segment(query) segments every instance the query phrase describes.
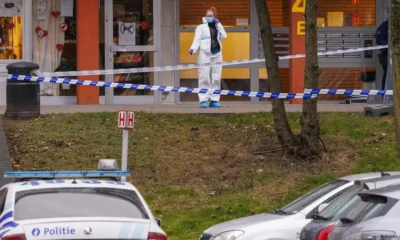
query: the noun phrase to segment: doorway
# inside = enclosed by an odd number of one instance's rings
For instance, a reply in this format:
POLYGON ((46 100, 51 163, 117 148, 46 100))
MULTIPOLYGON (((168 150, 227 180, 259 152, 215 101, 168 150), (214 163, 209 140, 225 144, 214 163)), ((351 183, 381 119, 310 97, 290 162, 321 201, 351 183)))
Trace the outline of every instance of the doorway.
MULTIPOLYGON (((156 40, 160 38, 159 33, 160 24, 161 0, 109 0, 104 2, 104 27, 105 31, 104 36, 104 65, 105 69, 115 69, 134 68, 153 67, 158 61, 159 55, 157 51, 159 47, 156 40)), ((103 90, 103 96, 100 96, 100 103, 111 104, 151 104, 155 103, 155 95, 153 91, 142 90, 138 89, 108 88, 103 90)), ((117 83, 134 84, 155 85, 155 73, 127 73, 128 74, 105 75, 105 81, 117 83)))

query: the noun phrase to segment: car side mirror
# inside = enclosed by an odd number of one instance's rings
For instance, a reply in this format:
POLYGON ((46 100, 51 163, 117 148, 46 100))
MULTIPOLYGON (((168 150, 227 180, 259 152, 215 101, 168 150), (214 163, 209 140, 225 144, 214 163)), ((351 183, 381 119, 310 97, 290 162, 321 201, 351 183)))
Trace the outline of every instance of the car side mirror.
POLYGON ((322 212, 329 204, 330 203, 323 203, 319 205, 318 208, 318 213, 322 212))
POLYGON ((155 218, 156 221, 159 227, 160 226, 161 228, 161 219, 157 218, 155 218))

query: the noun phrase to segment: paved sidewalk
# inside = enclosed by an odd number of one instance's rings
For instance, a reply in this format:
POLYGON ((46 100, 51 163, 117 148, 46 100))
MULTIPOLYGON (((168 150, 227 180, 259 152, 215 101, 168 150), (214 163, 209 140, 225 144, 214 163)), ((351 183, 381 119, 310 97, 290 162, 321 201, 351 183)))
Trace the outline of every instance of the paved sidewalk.
MULTIPOLYGON (((41 114, 58 114, 67 113, 90 112, 116 112, 119 110, 128 110, 149 112, 158 113, 174 113, 205 114, 241 113, 262 112, 271 112, 273 107, 269 104, 223 104, 222 109, 210 109, 212 108, 200 109, 198 105, 190 104, 184 104, 180 105, 170 104, 166 104, 162 105, 74 105, 52 106, 41 106, 41 114)), ((318 112, 364 112, 364 107, 368 104, 318 104, 318 112)), ((301 112, 302 109, 302 105, 295 104, 287 104, 286 107, 287 112, 301 112)), ((4 106, 0 106, 0 115, 5 114, 6 107, 4 106)))
POLYGON ((5 134, 2 128, 2 124, 0 120, 0 174, 2 177, 0 177, 0 187, 8 183, 13 182, 13 180, 11 179, 5 179, 3 176, 5 172, 14 170, 12 168, 12 166, 10 156, 6 139, 5 134))

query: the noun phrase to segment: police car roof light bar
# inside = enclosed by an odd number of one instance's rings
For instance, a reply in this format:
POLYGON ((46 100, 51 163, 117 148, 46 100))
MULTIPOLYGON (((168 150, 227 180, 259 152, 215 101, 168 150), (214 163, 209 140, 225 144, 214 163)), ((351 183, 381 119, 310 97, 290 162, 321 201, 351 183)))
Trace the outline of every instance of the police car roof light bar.
POLYGON ((130 171, 22 171, 20 172, 5 172, 4 178, 17 178, 21 179, 26 178, 52 178, 50 179, 59 178, 99 178, 120 177, 124 176, 127 177, 131 175, 130 171))

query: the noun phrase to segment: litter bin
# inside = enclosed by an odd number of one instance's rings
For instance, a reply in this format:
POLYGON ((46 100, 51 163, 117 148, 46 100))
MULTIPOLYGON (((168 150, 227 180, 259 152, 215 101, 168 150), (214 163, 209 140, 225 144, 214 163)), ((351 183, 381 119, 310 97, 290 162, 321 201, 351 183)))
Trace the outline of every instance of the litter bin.
MULTIPOLYGON (((7 105, 6 110, 5 117, 11 119, 31 119, 36 118, 40 116, 40 82, 35 82, 19 81, 7 79, 7 94, 6 101, 7 105)), ((39 65, 33 63, 27 62, 18 62, 7 65, 8 74, 31 75, 31 71, 39 69, 39 65)))

